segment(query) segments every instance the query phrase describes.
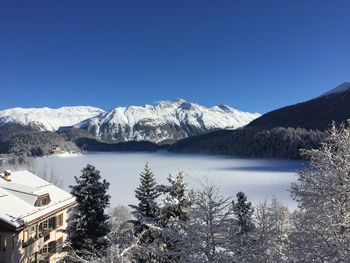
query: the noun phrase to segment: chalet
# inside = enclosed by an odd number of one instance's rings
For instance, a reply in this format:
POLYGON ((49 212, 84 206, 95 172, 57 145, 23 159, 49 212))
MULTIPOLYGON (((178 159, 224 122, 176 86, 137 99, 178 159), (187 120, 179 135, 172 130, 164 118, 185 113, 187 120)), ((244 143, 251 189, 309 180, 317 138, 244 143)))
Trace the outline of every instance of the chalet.
POLYGON ((8 170, 0 174, 0 263, 30 263, 34 262, 39 263, 43 263, 60 262, 64 254, 62 250, 62 245, 65 240, 66 236, 63 230, 68 226, 66 222, 69 209, 75 205, 75 201, 74 197, 65 191, 28 171, 18 171, 12 172, 8 170))

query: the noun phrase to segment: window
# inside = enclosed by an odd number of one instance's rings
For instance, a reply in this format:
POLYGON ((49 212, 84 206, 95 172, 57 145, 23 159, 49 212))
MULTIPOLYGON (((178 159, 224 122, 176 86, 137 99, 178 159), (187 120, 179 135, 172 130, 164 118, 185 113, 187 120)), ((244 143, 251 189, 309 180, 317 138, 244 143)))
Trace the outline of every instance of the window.
POLYGON ((41 205, 43 206, 49 204, 50 201, 49 196, 44 196, 43 198, 42 196, 41 205))
POLYGON ((37 227, 38 226, 34 225, 29 227, 24 231, 23 236, 23 241, 26 242, 31 239, 35 238, 37 234, 37 227))
POLYGON ((45 245, 44 246, 41 251, 43 255, 44 254, 47 254, 56 253, 56 241, 53 241, 45 245))
POLYGON ((35 237, 36 235, 36 225, 29 227, 29 238, 35 237))
POLYGON ((63 214, 59 214, 56 218, 56 228, 57 228, 63 225, 63 214))
POLYGON ((39 196, 34 205, 34 206, 38 207, 39 206, 44 206, 49 204, 51 200, 49 194, 44 194, 46 195, 39 196))
POLYGON ((49 230, 47 229, 51 230, 55 228, 55 226, 56 222, 55 217, 52 217, 42 222, 42 229, 45 230, 49 230))

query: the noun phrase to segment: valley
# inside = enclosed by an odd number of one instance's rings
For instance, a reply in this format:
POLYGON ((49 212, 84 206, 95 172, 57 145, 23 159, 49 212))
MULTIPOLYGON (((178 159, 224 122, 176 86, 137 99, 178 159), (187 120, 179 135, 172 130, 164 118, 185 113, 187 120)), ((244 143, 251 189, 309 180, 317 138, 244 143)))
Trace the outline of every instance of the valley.
POLYGON ((291 182, 296 182, 296 172, 304 165, 299 161, 293 161, 258 159, 230 158, 212 155, 184 154, 176 154, 160 151, 161 152, 147 153, 134 152, 124 153, 93 153, 80 155, 72 157, 65 157, 53 156, 36 158, 34 166, 38 174, 46 173, 49 178, 51 173, 62 181, 64 189, 69 190, 69 185, 74 185, 74 176, 78 176, 82 168, 88 163, 93 164, 110 184, 111 208, 121 204, 128 205, 136 202, 133 193, 139 182, 139 175, 147 162, 154 172, 157 183, 166 183, 166 179, 169 173, 175 174, 182 170, 191 187, 198 188, 202 187, 200 181, 208 180, 219 187, 221 192, 226 196, 233 196, 239 191, 245 192, 250 200, 257 204, 266 198, 276 197, 291 208, 296 204, 291 200, 288 190, 291 182))

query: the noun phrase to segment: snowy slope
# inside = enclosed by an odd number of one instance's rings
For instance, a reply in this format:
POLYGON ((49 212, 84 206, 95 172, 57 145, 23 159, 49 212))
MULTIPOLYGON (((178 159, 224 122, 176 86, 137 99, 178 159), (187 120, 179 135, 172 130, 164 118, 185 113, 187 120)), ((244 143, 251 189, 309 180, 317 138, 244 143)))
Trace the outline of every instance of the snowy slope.
POLYGON ((329 95, 333 94, 337 94, 345 92, 348 90, 350 90, 350 82, 345 82, 341 84, 335 88, 321 95, 322 96, 320 97, 329 95))
POLYGON ((181 99, 173 101, 162 101, 155 105, 136 106, 124 107, 118 107, 110 111, 84 121, 75 126, 87 130, 99 138, 119 142, 123 141, 142 140, 146 140, 158 143, 168 141, 173 141, 184 138, 189 136, 196 135, 212 130, 219 129, 235 129, 244 126, 261 115, 254 112, 254 114, 240 111, 225 105, 221 105, 210 108, 187 102, 181 99))
POLYGON ((80 122, 84 120, 95 116, 99 114, 104 112, 103 110, 98 108, 87 106, 75 106, 73 107, 62 107, 57 109, 47 108, 15 108, 3 110, 0 111, 0 124, 11 123, 17 123, 25 125, 30 125, 37 128, 41 130, 55 131, 60 127, 71 126, 80 122))

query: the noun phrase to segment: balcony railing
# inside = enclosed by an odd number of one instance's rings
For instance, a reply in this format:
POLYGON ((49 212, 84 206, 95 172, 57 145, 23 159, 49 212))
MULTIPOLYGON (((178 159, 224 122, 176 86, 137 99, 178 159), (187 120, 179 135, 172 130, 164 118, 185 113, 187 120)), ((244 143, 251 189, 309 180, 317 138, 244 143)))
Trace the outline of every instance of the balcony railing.
POLYGON ((38 237, 32 237, 30 238, 26 241, 22 241, 22 248, 24 248, 28 246, 38 240, 38 237))

